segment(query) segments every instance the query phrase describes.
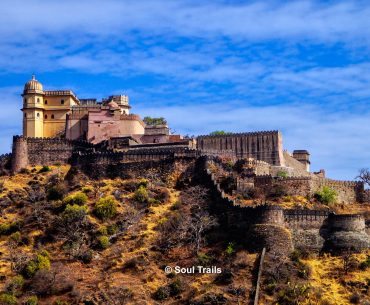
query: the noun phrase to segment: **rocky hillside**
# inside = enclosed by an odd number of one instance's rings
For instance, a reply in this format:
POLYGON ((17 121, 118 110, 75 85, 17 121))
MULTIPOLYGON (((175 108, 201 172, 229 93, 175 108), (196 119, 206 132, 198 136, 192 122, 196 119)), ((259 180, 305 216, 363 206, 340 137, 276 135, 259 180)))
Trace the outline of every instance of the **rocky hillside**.
MULTIPOLYGON (((217 217, 210 208, 212 201, 208 189, 185 175, 174 172, 161 179, 143 173, 142 177, 93 180, 69 166, 47 166, 25 169, 16 176, 0 176, 0 304, 86 304, 249 304, 253 301, 260 258, 260 253, 250 253, 221 227, 217 217), (199 273, 197 265, 205 267, 199 273)), ((295 251, 288 257, 282 257, 275 253, 268 253, 265 259, 261 282, 260 304, 370 304, 370 252, 358 254, 348 253, 339 257, 321 256, 295 251)))

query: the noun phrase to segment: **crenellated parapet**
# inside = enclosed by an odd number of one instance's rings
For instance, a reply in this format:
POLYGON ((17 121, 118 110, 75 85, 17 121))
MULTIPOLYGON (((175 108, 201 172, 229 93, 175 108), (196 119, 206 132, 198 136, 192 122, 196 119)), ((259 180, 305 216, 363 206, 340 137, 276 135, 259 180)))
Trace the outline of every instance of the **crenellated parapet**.
POLYGON ((283 166, 285 165, 282 142, 282 136, 280 132, 276 130, 272 131, 251 132, 243 133, 234 133, 222 135, 203 135, 197 137, 197 148, 201 151, 232 151, 236 158, 252 158, 258 160, 264 161, 272 165, 283 166))

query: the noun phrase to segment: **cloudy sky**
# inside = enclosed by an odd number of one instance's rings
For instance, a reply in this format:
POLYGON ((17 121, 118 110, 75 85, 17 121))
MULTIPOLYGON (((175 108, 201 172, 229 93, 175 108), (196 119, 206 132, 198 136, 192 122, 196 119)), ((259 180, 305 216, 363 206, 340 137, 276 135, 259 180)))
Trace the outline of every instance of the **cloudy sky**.
POLYGON ((113 94, 129 94, 133 112, 143 115, 164 116, 175 131, 191 135, 205 134, 215 130, 237 131, 282 130, 285 149, 305 149, 310 150, 313 170, 325 168, 329 176, 338 179, 354 179, 359 168, 370 166, 370 3, 366 1, 250 1, 117 0, 41 1, 2 0, 0 26, 0 102, 3 110, 0 114, 0 153, 10 152, 12 134, 21 134, 21 90, 33 72, 46 89, 71 89, 81 98, 95 97, 100 98, 113 94))

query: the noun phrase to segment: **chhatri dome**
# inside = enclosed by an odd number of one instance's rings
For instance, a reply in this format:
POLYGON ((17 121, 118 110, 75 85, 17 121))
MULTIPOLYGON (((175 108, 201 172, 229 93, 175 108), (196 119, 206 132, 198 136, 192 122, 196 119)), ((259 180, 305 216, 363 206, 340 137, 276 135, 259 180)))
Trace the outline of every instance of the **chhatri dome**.
POLYGON ((32 75, 32 79, 27 82, 24 87, 24 94, 31 93, 38 93, 43 94, 43 88, 42 84, 38 81, 36 80, 35 75, 32 75))

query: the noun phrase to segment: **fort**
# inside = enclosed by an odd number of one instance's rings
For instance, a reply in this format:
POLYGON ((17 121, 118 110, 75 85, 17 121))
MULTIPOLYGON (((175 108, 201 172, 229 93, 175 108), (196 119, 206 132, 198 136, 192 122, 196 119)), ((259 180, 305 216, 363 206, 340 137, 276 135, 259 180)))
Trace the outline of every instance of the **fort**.
POLYGON ((229 199, 219 183, 224 171, 222 162, 217 164, 218 160, 224 158, 232 161, 237 170, 229 175, 235 185, 232 194, 237 195, 252 189, 265 193, 274 190, 284 189, 285 195, 311 197, 325 186, 337 192, 337 202, 345 204, 370 202, 370 193, 360 181, 339 181, 326 178, 323 170, 317 173, 310 172, 310 155, 307 150, 299 149, 291 153, 283 149, 283 138, 280 131, 266 131, 229 134, 203 135, 192 139, 172 134, 164 119, 156 122, 142 120, 138 114, 130 114, 131 107, 127 95, 111 96, 99 102, 95 99, 80 99, 70 90, 45 91, 40 83, 34 77, 25 85, 23 93, 23 135, 13 137, 12 153, 0 157, 1 165, 10 164, 11 173, 16 173, 29 166, 61 164, 70 164, 94 179, 118 176, 126 178, 154 169, 158 176, 165 175, 177 168, 193 167, 193 175, 210 188, 215 199, 214 210, 219 214, 222 224, 242 239, 246 236, 253 237, 249 244, 256 248, 263 247, 278 249, 283 252, 296 248, 304 248, 314 251, 322 251, 326 250, 336 252, 351 248, 358 250, 370 247, 369 228, 362 215, 336 215, 325 211, 307 210, 285 210, 277 206, 242 207, 237 201, 229 199), (215 164, 220 167, 216 175, 211 171, 210 167, 215 164))

